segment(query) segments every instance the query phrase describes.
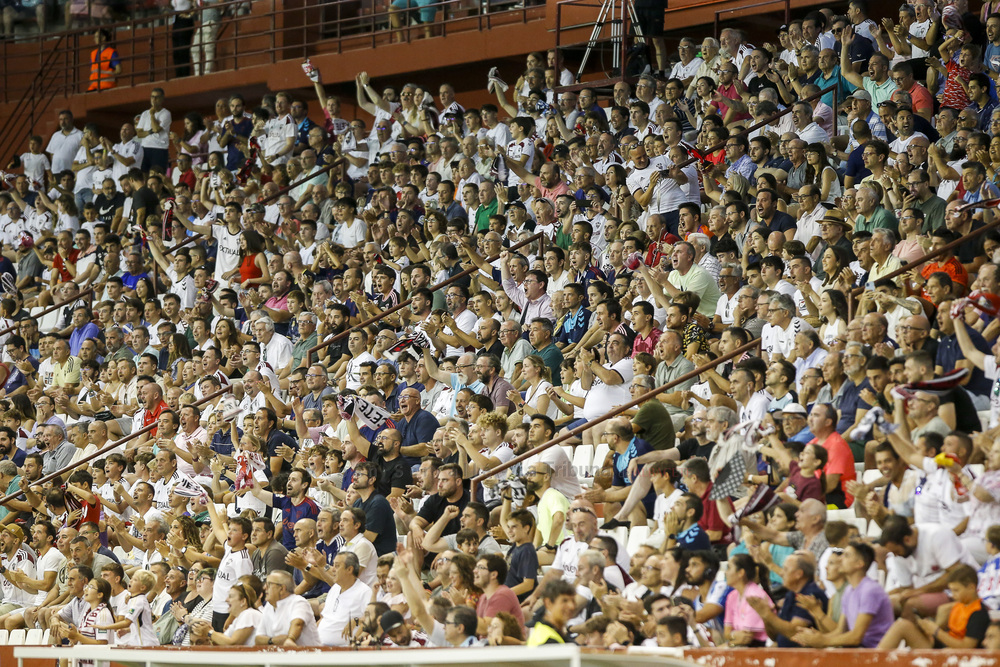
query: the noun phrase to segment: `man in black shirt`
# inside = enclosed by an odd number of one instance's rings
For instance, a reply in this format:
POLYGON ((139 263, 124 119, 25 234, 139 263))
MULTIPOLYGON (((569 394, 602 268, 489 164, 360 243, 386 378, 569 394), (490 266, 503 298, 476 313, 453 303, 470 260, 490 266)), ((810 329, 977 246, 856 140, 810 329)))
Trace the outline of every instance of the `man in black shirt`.
POLYGON ((377 466, 377 477, 375 481, 375 491, 385 497, 402 496, 408 485, 414 484, 410 465, 405 458, 400 455, 400 450, 402 439, 398 429, 386 429, 377 436, 373 447, 368 443, 360 440, 356 442, 363 456, 377 466))
POLYGON ((108 178, 103 181, 101 190, 94 202, 97 209, 97 217, 100 222, 107 224, 109 229, 115 229, 117 224, 121 219, 123 213, 123 209, 126 197, 123 193, 118 191, 112 178, 108 178))
POLYGON ((364 510, 366 516, 365 537, 370 540, 379 556, 395 552, 397 540, 393 510, 384 496, 376 491, 376 481, 378 474, 378 467, 370 461, 366 461, 356 466, 354 474, 353 487, 360 497, 352 506, 364 510))
MULTIPOLYGON (((464 488, 461 468, 456 464, 445 464, 438 471, 437 493, 428 497, 421 507, 417 515, 410 523, 410 534, 411 542, 415 544, 421 544, 424 537, 424 531, 439 518, 443 515, 445 506, 457 505, 460 510, 465 508, 470 499, 469 492, 464 488)), ((448 523, 442 533, 446 535, 457 533, 461 527, 458 515, 452 521, 448 523)))
POLYGON ((145 179, 142 170, 138 168, 133 168, 129 170, 128 176, 134 189, 132 196, 132 204, 129 216, 130 224, 137 225, 144 228, 147 217, 157 214, 159 202, 157 197, 154 193, 145 183, 145 179))

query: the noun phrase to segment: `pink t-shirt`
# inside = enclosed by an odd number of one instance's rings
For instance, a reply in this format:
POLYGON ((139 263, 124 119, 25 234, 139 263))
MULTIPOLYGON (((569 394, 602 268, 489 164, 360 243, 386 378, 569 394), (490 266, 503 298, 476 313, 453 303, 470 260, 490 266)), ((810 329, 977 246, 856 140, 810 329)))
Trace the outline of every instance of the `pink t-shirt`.
POLYGON ((754 597, 764 599, 769 607, 773 609, 774 605, 767 593, 757 584, 749 581, 744 588, 744 594, 742 598, 737 590, 731 590, 726 599, 724 620, 725 626, 734 631, 748 631, 753 633, 754 639, 765 642, 768 638, 763 620, 759 615, 747 602, 747 598, 754 597))

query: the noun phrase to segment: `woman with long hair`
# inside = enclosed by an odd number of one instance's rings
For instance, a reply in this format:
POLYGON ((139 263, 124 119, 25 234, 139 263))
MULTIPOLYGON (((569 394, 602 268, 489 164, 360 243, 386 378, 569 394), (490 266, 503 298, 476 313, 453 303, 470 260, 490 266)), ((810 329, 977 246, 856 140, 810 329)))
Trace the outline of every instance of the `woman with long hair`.
POLYGON ((183 121, 183 132, 180 136, 174 132, 170 132, 170 139, 174 146, 177 154, 185 154, 191 157, 191 166, 197 166, 205 162, 207 156, 208 134, 202 114, 192 111, 185 114, 183 121))
POLYGON ((834 289, 845 291, 853 286, 854 276, 850 269, 850 256, 847 250, 839 246, 830 246, 825 249, 821 258, 821 264, 825 277, 822 283, 823 289, 834 289))
POLYGON ((181 382, 181 372, 183 365, 190 361, 193 356, 187 336, 181 333, 173 333, 168 340, 168 355, 169 383, 175 385, 181 382))
POLYGON ((820 143, 809 143, 805 149, 806 169, 804 185, 813 184, 819 186, 821 192, 820 197, 822 202, 832 204, 843 192, 839 177, 835 169, 830 165, 825 146, 820 143))
POLYGON ((239 275, 240 287, 245 290, 255 285, 270 284, 271 278, 267 263, 267 259, 264 252, 265 244, 263 237, 254 230, 245 230, 240 236, 240 265, 235 269, 226 273, 223 277, 230 281, 239 275))
POLYGON ((224 624, 223 632, 214 631, 211 620, 192 620, 192 633, 197 637, 204 637, 211 644, 221 646, 254 646, 256 633, 262 619, 262 612, 254 607, 256 595, 248 585, 241 583, 236 583, 230 589, 227 599, 230 609, 229 615, 224 624))
POLYGON ((833 345, 837 338, 845 333, 847 329, 848 307, 846 296, 838 289, 827 289, 819 296, 818 310, 822 322, 819 333, 822 343, 828 346, 833 345))
POLYGON ((535 415, 545 415, 554 420, 559 416, 558 408, 550 400, 547 391, 552 386, 551 379, 551 371, 542 358, 536 354, 530 354, 523 361, 521 375, 524 398, 515 390, 508 391, 508 398, 517 405, 517 412, 523 415, 523 422, 529 423, 535 415))
POLYGON ((686 573, 687 563, 691 552, 680 547, 674 547, 666 550, 660 564, 661 592, 671 597, 679 595, 691 586, 686 579, 686 573))
POLYGON ((479 599, 484 592, 474 584, 474 571, 476 560, 473 556, 460 552, 456 552, 452 559, 448 572, 449 578, 446 590, 442 591, 442 595, 447 596, 454 605, 464 605, 476 608, 479 599))
POLYGON ((726 598, 724 624, 724 636, 729 646, 749 647, 754 646, 764 646, 768 638, 764 622, 759 615, 747 601, 750 597, 761 598, 773 610, 774 604, 765 590, 757 583, 758 567, 749 554, 735 554, 728 562, 725 574, 725 581, 733 589, 726 598))
POLYGON ((109 644, 110 631, 106 629, 98 629, 115 624, 115 617, 108 606, 111 596, 111 585, 105 580, 96 576, 85 585, 82 598, 88 604, 88 611, 78 626, 70 625, 65 636, 74 644, 99 645, 109 644))

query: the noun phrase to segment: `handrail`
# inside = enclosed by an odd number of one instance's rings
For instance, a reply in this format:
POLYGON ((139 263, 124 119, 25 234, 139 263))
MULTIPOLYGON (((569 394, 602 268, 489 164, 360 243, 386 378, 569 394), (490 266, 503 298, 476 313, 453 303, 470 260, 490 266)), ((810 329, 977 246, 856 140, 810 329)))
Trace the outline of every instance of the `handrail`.
MULTIPOLYGON (((292 7, 284 0, 273 0, 267 3, 256 3, 249 14, 230 13, 217 22, 213 73, 304 57, 314 52, 340 52, 357 48, 370 48, 386 43, 391 37, 392 31, 379 29, 393 12, 387 7, 364 12, 353 0, 343 0, 292 7), (333 48, 317 47, 324 42, 333 48)), ((42 34, 26 41, 29 47, 12 49, 4 58, 3 85, 9 96, 42 99, 35 86, 23 91, 20 82, 24 72, 36 70, 43 73, 38 85, 49 84, 55 94, 75 95, 83 92, 87 85, 93 28, 79 27, 42 34), (43 67, 46 57, 63 59, 63 65, 53 68, 43 67), (53 36, 63 41, 55 49, 51 45, 53 36)), ((110 45, 119 50, 125 62, 124 72, 117 77, 118 87, 93 91, 87 94, 105 95, 121 86, 133 86, 177 79, 172 58, 174 47, 169 38, 169 25, 181 12, 172 12, 103 24, 114 36, 110 45)), ((497 14, 523 13, 525 22, 545 8, 486 2, 484 6, 463 7, 460 0, 436 0, 423 9, 435 13, 433 22, 420 27, 435 27, 439 35, 488 29, 492 24, 485 12, 497 14)), ((206 11, 222 12, 247 6, 246 0, 230 0, 195 9, 199 14, 206 11)), ((401 30, 410 42, 411 27, 405 25, 401 30)), ((193 75, 197 63, 191 62, 193 75)))
MULTIPOLYGON (((409 298, 400 303, 356 325, 352 326, 324 341, 320 342, 306 352, 306 360, 308 364, 312 364, 313 353, 345 338, 352 332, 363 328, 382 319, 386 316, 407 307, 413 299, 409 298)), ((445 287, 458 280, 480 270, 478 266, 473 266, 448 279, 428 288, 433 292, 445 287)), ((530 244, 537 240, 541 240, 544 244, 545 235, 540 232, 509 248, 505 248, 502 252, 510 252, 530 244)), ((484 260, 489 263, 499 259, 499 255, 484 260)))
MULTIPOLYGON (((936 250, 930 251, 916 260, 903 265, 899 268, 879 277, 879 280, 886 279, 890 280, 912 271, 943 254, 992 229, 1000 227, 1000 216, 993 222, 972 230, 967 234, 947 244, 936 250)), ((864 286, 852 287, 848 292, 848 311, 849 319, 853 317, 854 305, 854 297, 866 290, 864 286)), ((965 208, 978 208, 977 203, 965 205, 965 208)))
POLYGON ((758 347, 762 339, 757 338, 723 356, 718 358, 652 390, 596 418, 585 423, 503 463, 488 471, 483 471, 471 480, 473 485, 486 479, 575 436, 587 429, 619 415, 631 408, 656 398, 659 394, 676 386, 686 381, 697 377, 702 373, 758 347))
MULTIPOLYGON (((86 295, 93 293, 94 287, 89 287, 73 297, 64 301, 52 305, 39 312, 24 319, 39 320, 41 317, 70 303, 76 302, 86 295)), ((0 336, 14 332, 19 326, 20 323, 23 319, 10 326, 0 330, 0 336)))
MULTIPOLYGON (((758 122, 730 136, 742 136, 768 125, 774 121, 792 112, 793 106, 787 106, 787 107, 764 120, 758 122)), ((839 84, 833 84, 810 96, 796 100, 796 103, 801 102, 811 102, 812 100, 819 99, 824 95, 831 92, 836 96, 836 91, 839 84)), ((695 157, 691 157, 675 165, 679 168, 683 168, 697 162, 701 158, 695 157)), ((710 147, 705 150, 706 155, 713 153, 721 148, 724 148, 726 142, 722 141, 710 147)), ((836 134, 836 118, 834 118, 834 131, 836 134)), ((834 109, 836 104, 836 99, 834 99, 834 109)))
MULTIPOLYGON (((32 485, 42 484, 57 478, 76 468, 110 452, 125 443, 138 437, 157 427, 157 423, 155 422, 149 425, 131 433, 117 441, 110 443, 98 451, 83 457, 68 465, 33 482, 32 485)), ((207 396, 189 405, 198 406, 233 390, 233 385, 231 384, 207 396)), ((24 491, 22 490, 0 498, 0 505, 4 505, 22 495, 24 491)))
POLYGON ((303 176, 300 180, 290 184, 279 190, 274 194, 262 199, 254 203, 263 204, 272 201, 286 194, 296 187, 314 179, 321 175, 326 174, 344 162, 344 158, 338 158, 325 167, 314 174, 303 176))

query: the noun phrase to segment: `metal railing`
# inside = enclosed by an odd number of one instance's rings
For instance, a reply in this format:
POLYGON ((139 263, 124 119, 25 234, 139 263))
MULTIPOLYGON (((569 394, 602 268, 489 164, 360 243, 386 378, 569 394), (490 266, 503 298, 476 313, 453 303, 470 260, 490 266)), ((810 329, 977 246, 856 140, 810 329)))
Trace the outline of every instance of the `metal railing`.
POLYGON ((94 291, 94 287, 89 287, 83 290, 73 297, 69 299, 54 304, 45 308, 41 311, 16 322, 12 325, 0 330, 0 336, 15 333, 19 327, 21 321, 28 319, 38 321, 45 315, 61 308, 69 304, 74 303, 87 296, 92 296, 94 291))
MULTIPOLYGON (((192 57, 189 76, 179 76, 174 58, 173 23, 181 14, 194 14, 195 33, 201 25, 206 12, 222 13, 214 40, 215 54, 211 64, 213 72, 232 71, 318 54, 371 48, 391 44, 397 31, 389 29, 391 9, 387 0, 336 0, 332 2, 286 6, 284 0, 231 1, 194 8, 191 12, 167 12, 101 25, 113 35, 109 45, 119 51, 123 72, 115 78, 116 88, 194 77, 198 60, 192 57)), ((0 43, 0 75, 3 85, 0 94, 4 103, 22 99, 26 103, 37 98, 42 86, 48 97, 82 93, 88 89, 94 27, 79 27, 56 33, 40 34, 0 43), (38 72, 32 80, 25 85, 25 72, 38 72)), ((515 6, 514 0, 441 0, 399 14, 407 19, 401 29, 405 42, 423 34, 423 28, 430 28, 435 36, 490 29, 497 14, 519 15, 520 22, 544 18, 544 6, 515 6), (409 19, 421 13, 434 13, 431 22, 411 25, 409 19)), ((94 95, 106 95, 115 88, 90 92, 94 95)))
MULTIPOLYGON (((312 364, 314 353, 348 337, 350 333, 368 326, 410 305, 412 299, 407 299, 400 303, 341 332, 319 343, 307 351, 306 356, 307 363, 312 364)), ((440 283, 433 285, 428 288, 433 292, 445 287, 464 277, 471 275, 480 270, 478 266, 473 266, 440 283)), ((503 250, 507 252, 515 251, 538 240, 542 246, 540 254, 544 254, 545 234, 537 233, 509 248, 503 250)), ((488 264, 499 259, 499 255, 485 259, 488 264)))
POLYGON ((673 380, 653 389, 630 401, 606 413, 571 430, 554 437, 550 440, 499 465, 491 470, 482 472, 472 479, 473 488, 485 479, 510 468, 517 464, 569 439, 592 427, 618 416, 628 410, 650 400, 655 400, 658 395, 689 380, 696 378, 702 373, 756 348, 760 345, 761 339, 757 338, 736 349, 729 353, 691 371, 673 380))
MULTIPOLYGON (((30 485, 39 485, 60 478, 65 474, 111 452, 115 449, 136 438, 156 428, 158 424, 154 422, 114 442, 110 442, 105 446, 97 451, 63 467, 55 472, 45 475, 38 480, 30 481, 30 485)), ((210 394, 190 405, 199 406, 233 390, 233 385, 230 384, 216 392, 210 394)), ((9 501, 14 500, 23 495, 23 491, 18 491, 0 498, 0 505, 6 505, 9 501)), ((27 481, 22 478, 22 484, 27 481)))

